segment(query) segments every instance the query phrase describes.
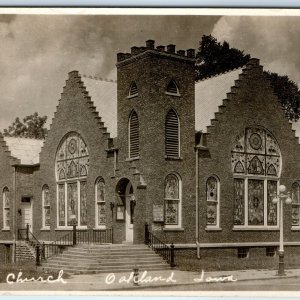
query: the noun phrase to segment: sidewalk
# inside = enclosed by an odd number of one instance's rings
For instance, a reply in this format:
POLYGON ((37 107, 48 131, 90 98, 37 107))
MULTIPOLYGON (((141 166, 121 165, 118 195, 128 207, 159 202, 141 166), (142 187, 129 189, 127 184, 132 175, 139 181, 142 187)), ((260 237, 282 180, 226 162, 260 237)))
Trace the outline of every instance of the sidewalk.
MULTIPOLYGON (((16 283, 10 284, 4 283, 0 284, 0 291, 87 291, 115 291, 138 290, 144 288, 164 286, 170 286, 170 291, 174 285, 209 284, 219 282, 223 282, 229 284, 233 284, 238 281, 247 281, 258 280, 279 279, 275 270, 243 270, 233 271, 195 272, 172 270, 163 270, 161 271, 154 271, 144 272, 140 271, 139 278, 139 285, 134 285, 133 280, 133 276, 131 273, 91 274, 73 275, 69 278, 65 279, 66 284, 60 283, 44 283, 38 282, 16 283)), ((286 271, 284 278, 300 277, 300 269, 291 269, 286 271)))

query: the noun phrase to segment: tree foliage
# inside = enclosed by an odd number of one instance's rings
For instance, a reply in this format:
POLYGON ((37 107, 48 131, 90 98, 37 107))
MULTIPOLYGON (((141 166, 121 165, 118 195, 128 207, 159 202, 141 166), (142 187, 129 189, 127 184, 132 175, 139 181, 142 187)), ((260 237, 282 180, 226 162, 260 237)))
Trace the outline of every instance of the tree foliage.
POLYGON ((21 120, 18 116, 15 120, 7 129, 4 129, 3 133, 1 133, 3 136, 12 137, 33 138, 36 139, 44 139, 46 134, 47 134, 47 129, 44 127, 47 120, 47 116, 39 116, 37 112, 36 112, 31 115, 27 116, 21 120))
POLYGON ((290 80, 288 76, 281 76, 276 73, 273 73, 268 71, 264 71, 265 75, 267 76, 270 81, 275 93, 278 97, 281 103, 281 104, 285 111, 285 113, 289 120, 294 121, 299 120, 299 116, 300 110, 299 112, 300 96, 299 89, 297 84, 291 80, 290 80))
MULTIPOLYGON (((224 41, 222 45, 217 39, 210 35, 209 36, 203 35, 196 57, 196 72, 195 76, 197 81, 207 77, 222 73, 244 66, 251 58, 249 54, 244 54, 244 52, 234 48, 230 48, 229 42, 224 41)), ((300 103, 300 97, 298 85, 287 76, 283 76, 265 70, 265 74, 270 81, 273 88, 279 99, 288 119, 292 121, 298 121, 300 116, 300 111, 299 107, 300 103)))
POLYGON ((230 48, 229 43, 225 41, 222 44, 215 38, 211 35, 207 36, 203 35, 198 51, 196 55, 196 80, 198 80, 234 69, 244 65, 248 62, 250 58, 250 54, 244 54, 244 52, 234 48, 230 48))

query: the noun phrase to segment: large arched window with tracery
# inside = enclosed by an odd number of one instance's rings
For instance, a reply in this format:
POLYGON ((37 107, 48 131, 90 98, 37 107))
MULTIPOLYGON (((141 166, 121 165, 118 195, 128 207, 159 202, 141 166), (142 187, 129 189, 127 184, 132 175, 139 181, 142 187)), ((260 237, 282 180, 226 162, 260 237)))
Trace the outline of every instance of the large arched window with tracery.
POLYGON ((240 135, 236 137, 236 141, 232 151, 231 163, 234 176, 234 223, 235 227, 249 227, 253 228, 268 227, 278 227, 278 205, 272 203, 272 199, 277 191, 279 182, 281 167, 281 156, 279 146, 272 134, 264 128, 258 127, 247 127, 240 135))
POLYGON ((86 180, 89 169, 89 152, 86 144, 80 135, 74 131, 66 135, 61 142, 56 155, 56 169, 57 191, 58 224, 58 227, 72 226, 74 221, 80 226, 87 226, 87 185, 86 180))

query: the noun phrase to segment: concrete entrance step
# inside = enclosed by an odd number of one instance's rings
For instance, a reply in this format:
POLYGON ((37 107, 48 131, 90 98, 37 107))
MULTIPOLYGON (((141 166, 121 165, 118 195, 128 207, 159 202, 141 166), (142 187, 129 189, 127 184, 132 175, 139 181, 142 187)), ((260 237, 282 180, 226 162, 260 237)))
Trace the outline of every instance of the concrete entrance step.
POLYGON ((145 245, 125 245, 79 245, 78 246, 69 248, 61 254, 48 260, 47 262, 43 263, 43 268, 50 270, 64 270, 64 272, 77 273, 97 272, 102 273, 127 272, 131 272, 135 266, 143 270, 161 270, 170 269, 170 266, 157 254, 145 245))

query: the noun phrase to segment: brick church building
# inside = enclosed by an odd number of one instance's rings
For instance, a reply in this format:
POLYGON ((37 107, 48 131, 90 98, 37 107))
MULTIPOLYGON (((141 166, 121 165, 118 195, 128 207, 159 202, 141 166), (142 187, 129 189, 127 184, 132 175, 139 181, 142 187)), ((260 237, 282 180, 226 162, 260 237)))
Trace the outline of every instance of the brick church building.
POLYGON ((7 258, 19 236, 19 231, 27 226, 37 239, 46 243, 56 240, 72 230, 72 225, 76 222, 78 231, 101 232, 113 230, 113 243, 144 243, 145 222, 149 224, 150 231, 166 243, 174 243, 175 248, 194 248, 198 245, 201 251, 231 250, 264 248, 272 252, 278 246, 279 236, 278 213, 280 208, 271 201, 280 184, 285 184, 294 202, 284 207, 284 224, 285 244, 289 246, 300 246, 300 148, 298 139, 257 59, 252 59, 244 67, 200 81, 195 83, 195 53, 193 49, 175 51, 175 45, 155 47, 154 41, 148 40, 145 47, 131 47, 131 53, 119 53, 117 57, 117 82, 80 75, 77 71, 70 72, 62 93, 47 136, 44 141, 7 137, 1 138, 0 159, 2 170, 0 181, 3 199, 0 203, 0 233, 1 255, 7 258))

